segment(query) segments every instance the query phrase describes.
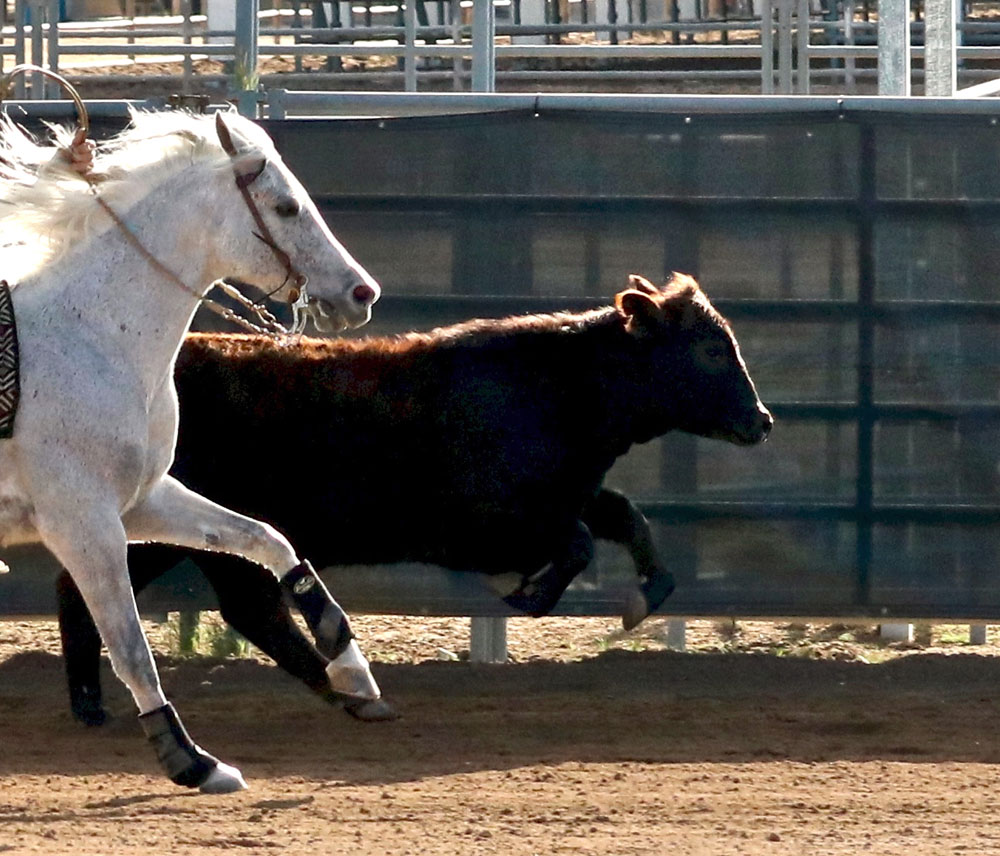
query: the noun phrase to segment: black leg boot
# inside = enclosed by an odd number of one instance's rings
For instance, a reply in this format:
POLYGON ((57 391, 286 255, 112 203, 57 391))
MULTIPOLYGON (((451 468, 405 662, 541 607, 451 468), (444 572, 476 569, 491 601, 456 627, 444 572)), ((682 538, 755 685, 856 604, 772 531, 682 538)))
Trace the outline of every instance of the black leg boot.
POLYGON ((281 580, 282 587, 288 594, 302 615, 315 638, 316 648, 328 659, 333 660, 342 654, 354 637, 346 614, 333 598, 308 561, 303 561, 284 575, 281 580))
POLYGON ((171 781, 184 787, 199 788, 208 792, 227 792, 246 788, 238 770, 220 764, 219 760, 207 753, 194 743, 183 726, 172 704, 168 703, 162 707, 138 716, 144 733, 153 747, 159 762, 171 781), (224 770, 223 776, 213 776, 219 768, 224 770), (214 784, 209 781, 215 778, 220 780, 214 784))

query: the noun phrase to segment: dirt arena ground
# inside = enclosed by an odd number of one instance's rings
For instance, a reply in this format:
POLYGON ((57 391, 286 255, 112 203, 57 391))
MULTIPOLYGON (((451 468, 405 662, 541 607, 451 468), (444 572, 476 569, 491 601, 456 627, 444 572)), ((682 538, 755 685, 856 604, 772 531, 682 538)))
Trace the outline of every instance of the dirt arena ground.
POLYGON ((0 853, 95 854, 250 852, 393 854, 770 854, 928 854, 1000 852, 1000 744, 995 731, 1000 711, 1000 644, 969 647, 954 628, 938 628, 915 646, 881 646, 867 629, 699 622, 690 629, 688 654, 665 650, 665 623, 654 619, 642 633, 623 636, 605 619, 553 619, 511 622, 511 663, 493 667, 466 661, 467 621, 369 617, 357 624, 384 691, 402 713, 394 723, 360 724, 322 703, 263 660, 171 656, 170 628, 150 626, 167 689, 199 743, 243 769, 251 788, 242 794, 211 798, 180 790, 159 776, 152 754, 143 743, 127 695, 109 674, 107 686, 114 722, 93 731, 74 724, 67 710, 53 624, 0 622, 0 853))

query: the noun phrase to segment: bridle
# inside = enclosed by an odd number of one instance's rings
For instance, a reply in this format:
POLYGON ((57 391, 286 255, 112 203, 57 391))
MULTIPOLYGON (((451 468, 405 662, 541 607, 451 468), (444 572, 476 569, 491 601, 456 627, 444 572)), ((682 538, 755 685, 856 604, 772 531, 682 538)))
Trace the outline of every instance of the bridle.
MULTIPOLYGON (((195 298, 207 308, 243 328, 259 334, 283 336, 302 333, 306 323, 304 311, 308 304, 306 291, 307 277, 295 266, 287 252, 279 246, 248 189, 266 168, 266 161, 257 169, 241 174, 236 164, 238 153, 221 112, 216 112, 216 131, 223 150, 232 159, 235 182, 257 228, 252 234, 268 246, 285 271, 285 277, 281 284, 267 294, 268 298, 291 281, 287 302, 293 313, 292 328, 287 328, 261 304, 248 298, 235 286, 221 279, 213 284, 258 318, 264 327, 256 325, 219 303, 190 287, 146 248, 128 226, 98 193, 98 184, 94 177, 86 177, 98 203, 130 244, 155 270, 195 298)), ((8 97, 14 77, 30 72, 44 75, 57 81, 69 94, 77 109, 79 128, 85 136, 89 130, 89 116, 83 101, 74 87, 58 73, 32 64, 19 64, 0 76, 0 103, 8 97)))
MULTIPOLYGON (((303 311, 309 303, 305 287, 308 278, 293 264, 288 253, 278 245, 248 189, 262 173, 267 164, 265 160, 258 169, 243 174, 233 165, 235 182, 259 231, 253 231, 254 236, 267 245, 285 270, 285 279, 266 296, 271 296, 291 280, 292 284, 287 302, 292 311, 293 318, 291 327, 286 327, 262 304, 247 297, 234 285, 223 280, 216 281, 212 287, 219 289, 258 319, 261 324, 255 324, 224 305, 193 289, 147 249, 117 213, 97 192, 97 183, 89 178, 96 200, 132 247, 160 274, 194 297, 207 309, 250 332, 263 335, 280 337, 301 334, 305 328, 306 317, 303 311)), ((216 129, 223 149, 232 160, 238 154, 229 131, 219 113, 216 113, 216 129)))
POLYGON ((307 301, 305 290, 308 279, 293 263, 288 253, 277 244, 249 189, 266 167, 266 161, 262 161, 259 168, 246 172, 240 172, 235 163, 238 153, 221 113, 217 111, 215 123, 217 134, 223 149, 234 162, 233 168, 236 184, 258 230, 253 232, 254 236, 267 245, 286 272, 285 280, 267 296, 271 296, 290 281, 292 285, 289 294, 288 302, 298 317, 297 309, 304 308, 307 301))

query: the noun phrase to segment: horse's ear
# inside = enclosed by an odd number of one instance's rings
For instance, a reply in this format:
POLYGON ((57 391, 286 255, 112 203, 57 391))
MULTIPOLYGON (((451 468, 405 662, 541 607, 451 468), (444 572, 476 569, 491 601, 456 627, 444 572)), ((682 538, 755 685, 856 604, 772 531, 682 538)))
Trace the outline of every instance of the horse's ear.
POLYGON ((220 111, 215 113, 215 125, 218 138, 223 149, 230 157, 234 157, 237 151, 233 141, 231 132, 223 117, 223 112, 220 111))

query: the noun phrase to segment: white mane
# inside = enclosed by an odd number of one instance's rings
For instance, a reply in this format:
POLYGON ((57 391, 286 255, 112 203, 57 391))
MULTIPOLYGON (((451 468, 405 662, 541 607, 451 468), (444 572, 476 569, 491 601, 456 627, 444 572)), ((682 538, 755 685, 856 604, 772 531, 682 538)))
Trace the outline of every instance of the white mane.
MULTIPOLYGON (((211 168, 231 168, 231 159, 222 149, 215 130, 214 116, 202 116, 184 112, 133 112, 130 127, 115 137, 97 144, 93 171, 97 187, 62 166, 54 148, 41 146, 5 116, 0 121, 0 234, 3 244, 21 244, 17 254, 31 260, 19 272, 20 276, 37 271, 72 246, 90 238, 110 224, 95 200, 95 190, 120 215, 179 170, 200 162, 211 168)), ((274 157, 273 145, 267 135, 251 122, 233 113, 225 117, 239 152, 274 157)), ((52 128, 58 147, 68 146, 74 129, 52 128)))

